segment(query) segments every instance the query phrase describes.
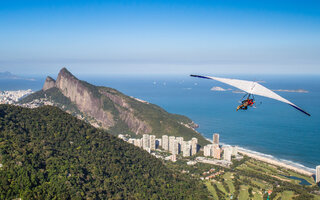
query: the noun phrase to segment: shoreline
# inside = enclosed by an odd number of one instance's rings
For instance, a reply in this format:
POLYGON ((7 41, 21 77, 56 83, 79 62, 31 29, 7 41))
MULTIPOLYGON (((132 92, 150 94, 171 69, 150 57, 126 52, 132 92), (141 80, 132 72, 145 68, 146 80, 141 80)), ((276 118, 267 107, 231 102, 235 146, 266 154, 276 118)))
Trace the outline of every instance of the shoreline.
POLYGON ((286 163, 279 160, 274 159, 265 157, 263 156, 248 152, 249 151, 244 150, 241 148, 242 149, 237 151, 242 154, 257 160, 270 164, 280 167, 282 167, 296 172, 305 175, 310 176, 314 175, 314 173, 305 169, 300 168, 286 163))
MULTIPOLYGON (((238 152, 242 154, 257 160, 270 164, 280 167, 282 167, 296 172, 301 174, 309 176, 313 176, 315 174, 315 170, 311 168, 309 168, 299 163, 295 163, 291 161, 278 159, 270 155, 265 154, 258 152, 246 149, 242 147, 238 146, 238 152)), ((221 143, 223 144, 220 145, 225 146, 229 146, 231 145, 221 143)), ((206 139, 212 143, 212 140, 211 140, 207 138, 206 139)))

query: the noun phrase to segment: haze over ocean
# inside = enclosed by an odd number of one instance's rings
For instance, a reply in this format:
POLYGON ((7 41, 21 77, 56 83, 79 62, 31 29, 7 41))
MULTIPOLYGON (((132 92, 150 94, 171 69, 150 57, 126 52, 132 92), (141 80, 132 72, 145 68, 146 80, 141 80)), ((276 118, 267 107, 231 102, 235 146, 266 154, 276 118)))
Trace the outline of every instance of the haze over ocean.
MULTIPOLYGON (((286 76, 269 76, 256 75, 258 76, 229 75, 226 77, 231 77, 250 80, 263 81, 263 85, 271 89, 281 89, 292 90, 303 89, 308 91, 308 93, 285 92, 276 92, 280 95, 301 107, 311 114, 311 118, 289 106, 280 102, 261 97, 256 97, 257 108, 251 108, 247 111, 235 111, 239 101, 244 94, 236 93, 229 91, 219 92, 210 90, 212 87, 217 86, 227 89, 231 87, 215 81, 199 79, 180 75, 182 76, 128 76, 124 77, 116 76, 89 76, 79 76, 79 78, 93 84, 103 86, 112 87, 127 95, 137 97, 160 106, 172 113, 182 114, 187 116, 200 125, 198 131, 206 137, 211 139, 214 132, 220 133, 221 142, 228 144, 235 145, 283 159, 302 164, 308 167, 313 168, 320 163, 320 150, 318 141, 320 141, 320 107, 319 103, 320 93, 320 76, 300 76, 296 75, 286 76)), ((35 79, 37 81, 7 80, 0 80, 0 90, 6 90, 29 89, 38 90, 42 88, 45 77, 35 79)))

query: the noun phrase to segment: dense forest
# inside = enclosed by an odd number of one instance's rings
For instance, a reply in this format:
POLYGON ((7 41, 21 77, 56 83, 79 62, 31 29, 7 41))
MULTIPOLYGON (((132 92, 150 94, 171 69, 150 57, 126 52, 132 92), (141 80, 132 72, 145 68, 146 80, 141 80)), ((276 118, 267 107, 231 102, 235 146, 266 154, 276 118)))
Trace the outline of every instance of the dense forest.
POLYGON ((74 117, 55 107, 46 106, 35 109, 30 109, 7 105, 0 105, 0 162, 2 166, 0 170, 0 199, 12 199, 16 198, 29 199, 207 199, 208 192, 203 184, 199 181, 168 169, 162 162, 143 150, 125 142, 74 117))

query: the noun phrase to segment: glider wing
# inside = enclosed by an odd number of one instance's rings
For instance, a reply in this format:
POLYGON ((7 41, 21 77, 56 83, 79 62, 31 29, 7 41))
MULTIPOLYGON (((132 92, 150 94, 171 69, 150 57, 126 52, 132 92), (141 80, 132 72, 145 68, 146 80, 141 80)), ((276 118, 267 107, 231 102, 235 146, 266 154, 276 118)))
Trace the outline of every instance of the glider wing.
POLYGON ((201 78, 210 79, 214 80, 230 85, 239 89, 246 92, 247 93, 266 97, 280 101, 286 103, 307 115, 310 116, 310 114, 300 108, 291 102, 284 98, 267 88, 256 82, 252 81, 234 79, 205 76, 197 75, 191 75, 192 77, 196 77, 201 78))

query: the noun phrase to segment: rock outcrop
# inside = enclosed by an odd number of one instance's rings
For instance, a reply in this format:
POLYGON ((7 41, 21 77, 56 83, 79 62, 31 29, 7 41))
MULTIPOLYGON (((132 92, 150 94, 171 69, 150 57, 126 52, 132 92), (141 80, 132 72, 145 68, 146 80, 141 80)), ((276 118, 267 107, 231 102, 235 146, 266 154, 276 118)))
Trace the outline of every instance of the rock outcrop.
POLYGON ((130 130, 136 134, 142 134, 147 133, 147 134, 152 132, 152 128, 144 121, 138 118, 134 115, 134 109, 130 107, 130 106, 126 101, 125 99, 117 95, 113 94, 107 92, 102 90, 103 91, 100 91, 102 95, 104 95, 112 100, 115 105, 116 103, 116 107, 119 112, 119 116, 122 121, 126 123, 130 130))
POLYGON ((87 84, 79 80, 74 76, 65 68, 60 70, 58 77, 56 81, 56 87, 62 92, 64 96, 68 97, 72 102, 76 104, 79 110, 97 120, 97 122, 101 123, 102 127, 107 129, 115 125, 114 118, 110 111, 102 109, 102 104, 101 100, 99 96, 95 95, 95 91, 92 91, 96 88, 89 88, 87 84))
POLYGON ((54 87, 55 87, 56 82, 55 81, 52 77, 48 76, 47 77, 43 86, 42 90, 45 91, 54 87))
POLYGON ((85 82, 78 79, 73 75, 65 68, 62 68, 59 73, 56 82, 52 77, 47 77, 43 87, 43 91, 47 90, 54 87, 58 88, 64 96, 68 98, 76 105, 80 112, 84 113, 92 118, 96 121, 94 126, 97 126, 96 122, 103 128, 108 129, 116 125, 116 119, 122 120, 128 127, 131 131, 137 134, 151 133, 152 129, 146 122, 140 119, 134 115, 134 111, 126 101, 125 99, 115 94, 112 94, 106 91, 100 90, 97 87, 85 82), (114 105, 105 106, 106 102, 104 101, 109 101, 108 103, 112 102, 114 105), (117 110, 116 117, 115 115, 110 108, 114 108, 117 110))

